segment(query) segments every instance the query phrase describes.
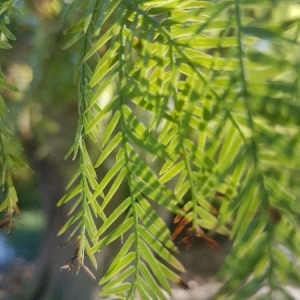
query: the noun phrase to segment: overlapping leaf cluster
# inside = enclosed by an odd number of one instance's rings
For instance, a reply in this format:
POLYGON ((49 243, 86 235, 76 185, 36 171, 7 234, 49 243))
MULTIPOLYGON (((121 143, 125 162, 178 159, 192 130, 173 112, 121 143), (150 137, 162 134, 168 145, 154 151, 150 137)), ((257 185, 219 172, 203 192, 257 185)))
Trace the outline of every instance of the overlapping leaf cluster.
POLYGON ((236 35, 238 42, 239 75, 240 91, 236 94, 240 98, 233 108, 233 115, 245 134, 248 160, 245 180, 240 185, 239 195, 234 199, 232 206, 236 205, 236 216, 231 234, 235 239, 234 247, 221 272, 229 282, 219 291, 219 298, 232 299, 254 297, 257 299, 272 299, 276 297, 284 299, 293 299, 286 286, 295 285, 299 282, 299 213, 298 181, 299 159, 298 153, 299 149, 299 72, 297 59, 294 55, 299 49, 299 16, 293 18, 288 14, 297 6, 292 0, 287 7, 287 14, 282 16, 283 2, 272 8, 272 3, 268 1, 257 3, 253 1, 235 1, 233 16, 236 20, 236 35), (256 39, 255 44, 248 48, 244 42, 244 36, 250 36, 256 39), (252 9, 256 10, 255 18, 249 18, 252 9))
POLYGON ((201 236, 211 242, 203 230, 228 235, 235 239, 233 249, 224 266, 223 273, 226 282, 217 297, 238 299, 252 296, 262 287, 267 287, 263 296, 271 298, 274 292, 288 294, 284 288, 286 282, 299 282, 299 211, 296 198, 299 163, 299 104, 298 95, 299 75, 297 58, 293 54, 298 48, 299 17, 276 18, 274 23, 268 15, 280 11, 268 1, 181 1, 84 1, 79 10, 75 1, 68 5, 69 12, 76 8, 83 16, 67 31, 71 36, 66 48, 80 42, 82 49, 77 75, 80 99, 78 133, 72 150, 79 161, 79 170, 72 180, 73 186, 59 204, 73 201, 70 219, 60 233, 72 228, 70 237, 79 235, 77 254, 79 265, 84 265, 84 256, 89 255, 96 266, 94 254, 105 246, 118 239, 125 241, 101 282, 103 297, 114 295, 121 299, 134 299, 136 293, 143 299, 165 299, 171 292, 167 279, 183 284, 177 273, 185 270, 174 255, 177 250, 166 224, 154 207, 160 206, 177 215, 179 222, 174 238, 188 228, 189 235, 182 239, 189 247, 193 238, 201 236), (123 182, 127 183, 129 191, 112 214, 107 214, 106 209, 123 182), (86 145, 88 138, 95 142, 101 152, 95 163, 86 145), (107 88, 115 83, 116 93, 106 103, 103 96, 107 88), (109 166, 109 170, 101 180, 97 180, 96 169, 109 166))

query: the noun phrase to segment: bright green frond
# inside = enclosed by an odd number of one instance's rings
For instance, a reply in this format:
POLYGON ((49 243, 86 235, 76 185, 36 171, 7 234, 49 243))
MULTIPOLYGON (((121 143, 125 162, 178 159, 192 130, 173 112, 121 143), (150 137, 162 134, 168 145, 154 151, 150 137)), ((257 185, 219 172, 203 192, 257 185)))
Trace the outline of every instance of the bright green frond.
MULTIPOLYGON (((233 238, 233 248, 220 274, 225 282, 215 299, 237 299, 256 296, 260 288, 284 294, 282 284, 299 280, 299 260, 292 265, 293 258, 299 256, 299 214, 298 204, 300 115, 299 104, 299 63, 295 55, 299 50, 299 17, 292 17, 290 13, 280 15, 283 3, 265 0, 201 1, 178 0, 160 1, 108 1, 92 0, 82 8, 82 17, 66 32, 71 35, 66 47, 81 43, 77 82, 79 93, 79 121, 76 139, 71 151, 78 160, 79 170, 75 175, 67 193, 58 204, 73 201, 72 215, 60 233, 72 227, 74 236, 79 235, 79 244, 82 258, 86 250, 91 257, 100 249, 113 242, 124 241, 118 254, 100 282, 103 286, 102 297, 113 295, 119 299, 133 299, 137 294, 143 299, 167 299, 165 293, 171 295, 169 280, 180 283, 179 273, 185 270, 175 256, 178 237, 189 249, 195 238, 202 238, 212 249, 220 248, 213 238, 214 232, 233 238), (175 214, 175 230, 171 233, 160 210, 175 214), (98 151, 96 155, 88 147, 90 140, 98 151), (111 203, 117 204, 114 211, 108 211, 111 203), (282 246, 289 255, 282 255, 282 246)), ((292 9, 291 1, 287 1, 286 7, 292 9)))

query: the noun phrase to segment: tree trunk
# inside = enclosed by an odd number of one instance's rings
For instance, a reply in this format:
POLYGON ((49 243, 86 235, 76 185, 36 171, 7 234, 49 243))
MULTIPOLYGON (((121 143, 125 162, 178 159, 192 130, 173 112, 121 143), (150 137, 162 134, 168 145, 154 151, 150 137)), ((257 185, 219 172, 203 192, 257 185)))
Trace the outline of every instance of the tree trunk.
MULTIPOLYGON (((57 234, 67 220, 67 206, 57 207, 56 205, 58 201, 65 193, 65 180, 60 166, 49 157, 38 158, 37 152, 38 146, 34 139, 23 139, 23 146, 27 155, 30 166, 33 169, 37 179, 46 225, 40 248, 38 257, 35 263, 35 270, 33 276, 30 281, 26 283, 26 288, 22 298, 29 300, 55 299, 66 300, 72 299, 77 300, 88 299, 95 299, 95 293, 98 294, 97 289, 98 283, 81 270, 78 275, 72 276, 65 270, 60 271, 60 267, 64 265, 74 254, 74 245, 68 245, 61 247, 67 240, 67 236, 62 236, 58 237, 57 234)), ((19 294, 18 299, 21 299, 19 294)))

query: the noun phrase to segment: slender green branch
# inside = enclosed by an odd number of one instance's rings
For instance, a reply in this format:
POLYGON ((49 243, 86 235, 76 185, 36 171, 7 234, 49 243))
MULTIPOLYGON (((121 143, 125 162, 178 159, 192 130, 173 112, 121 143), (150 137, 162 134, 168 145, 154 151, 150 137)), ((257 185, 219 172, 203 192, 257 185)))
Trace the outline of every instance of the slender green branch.
POLYGON ((255 139, 255 131, 253 118, 251 112, 250 101, 250 97, 248 89, 247 77, 245 65, 245 54, 242 33, 243 27, 241 17, 242 19, 242 11, 240 5, 239 0, 235 0, 235 13, 237 25, 237 29, 238 51, 238 58, 240 69, 241 74, 241 78, 242 94, 247 115, 248 125, 250 129, 252 134, 250 138, 250 143, 252 150, 251 152, 252 154, 255 166, 258 167, 258 158, 257 151, 258 151, 255 139))
MULTIPOLYGON (((255 126, 251 111, 250 100, 250 94, 248 88, 247 77, 245 63, 245 51, 244 49, 242 31, 243 31, 242 18, 242 12, 240 4, 240 0, 235 0, 235 14, 237 22, 237 32, 239 60, 241 75, 242 93, 246 110, 248 125, 252 133, 250 140, 250 153, 253 159, 255 167, 255 172, 257 177, 257 181, 261 189, 262 194, 260 195, 264 209, 264 213, 262 213, 268 217, 270 206, 270 196, 265 184, 265 180, 264 175, 260 169, 259 164, 260 164, 259 160, 258 147, 256 142, 255 131, 255 126)), ((266 221, 265 228, 268 234, 268 241, 267 246, 269 255, 268 278, 269 286, 271 289, 271 294, 274 287, 273 271, 272 271, 275 266, 275 259, 273 255, 274 229, 270 223, 266 221)))
POLYGON ((126 119, 124 115, 123 108, 125 101, 126 97, 124 93, 126 86, 126 76, 124 72, 127 63, 126 58, 126 40, 124 40, 125 35, 123 34, 123 30, 125 25, 122 20, 123 25, 119 33, 119 42, 120 46, 118 55, 119 61, 119 87, 118 91, 119 95, 120 124, 121 126, 122 140, 122 144, 124 151, 125 162, 127 173, 127 177, 128 185, 130 190, 131 208, 133 216, 134 228, 133 227, 135 239, 134 241, 135 249, 135 260, 134 266, 135 268, 131 285, 130 290, 128 291, 126 299, 130 299, 134 291, 135 287, 135 283, 138 277, 140 258, 140 247, 139 243, 140 235, 138 229, 138 215, 135 208, 135 201, 133 194, 132 187, 134 186, 132 182, 133 176, 130 166, 130 156, 127 145, 128 143, 128 138, 126 134, 126 119))
MULTIPOLYGON (((78 257, 80 266, 84 265, 85 247, 86 229, 85 225, 85 221, 87 213, 86 210, 87 200, 86 195, 86 191, 89 187, 87 185, 85 176, 85 172, 83 168, 85 161, 83 152, 84 142, 85 129, 84 120, 84 115, 86 112, 87 100, 85 96, 87 85, 87 77, 85 67, 85 63, 82 63, 81 70, 79 86, 80 101, 79 108, 79 122, 81 130, 79 138, 79 162, 80 166, 81 196, 80 194, 81 200, 81 207, 83 212, 81 222, 80 236, 79 247, 79 253, 78 257)), ((86 53, 87 47, 88 34, 87 33, 84 39, 83 54, 83 58, 86 53)))

